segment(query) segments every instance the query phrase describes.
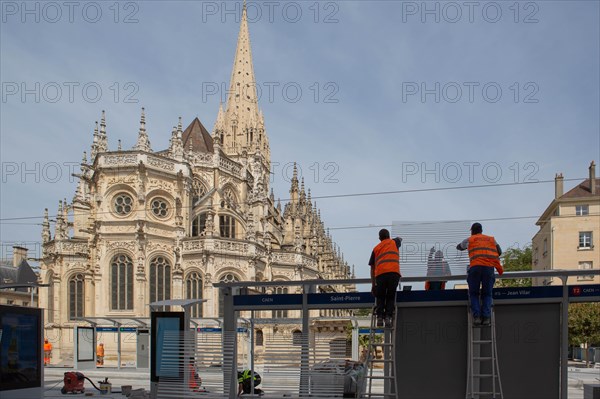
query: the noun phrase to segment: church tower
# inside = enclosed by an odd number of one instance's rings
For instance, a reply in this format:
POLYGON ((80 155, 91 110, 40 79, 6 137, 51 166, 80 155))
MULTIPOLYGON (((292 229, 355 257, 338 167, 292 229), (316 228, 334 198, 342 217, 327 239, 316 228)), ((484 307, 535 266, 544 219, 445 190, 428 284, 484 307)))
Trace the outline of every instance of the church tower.
POLYGON ((229 157, 243 163, 243 158, 253 157, 261 159, 264 169, 270 170, 270 150, 267 135, 265 130, 263 114, 258 105, 257 85, 254 72, 246 6, 244 1, 236 51, 230 82, 230 86, 225 111, 220 107, 214 130, 213 137, 217 136, 222 143, 223 150, 229 157))

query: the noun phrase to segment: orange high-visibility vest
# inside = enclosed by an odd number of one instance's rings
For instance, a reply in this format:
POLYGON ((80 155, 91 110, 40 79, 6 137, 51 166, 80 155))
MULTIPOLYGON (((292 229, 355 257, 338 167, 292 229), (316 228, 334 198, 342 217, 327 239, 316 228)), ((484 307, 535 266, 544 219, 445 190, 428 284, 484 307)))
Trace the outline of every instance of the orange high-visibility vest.
POLYGON ((97 357, 104 357, 104 346, 99 346, 101 345, 97 346, 97 357))
POLYGON ((47 352, 51 352, 52 350, 52 344, 50 343, 45 343, 44 346, 44 351, 47 352))
POLYGON ((394 240, 390 239, 385 239, 378 244, 373 250, 375 258, 374 273, 375 277, 385 273, 393 272, 399 274, 400 272, 399 257, 400 259, 399 251, 394 240))
POLYGON ((470 267, 475 266, 482 266, 495 267, 499 273, 503 272, 496 246, 496 242, 493 236, 489 236, 481 234, 470 235, 468 242, 468 249, 470 261, 470 267))

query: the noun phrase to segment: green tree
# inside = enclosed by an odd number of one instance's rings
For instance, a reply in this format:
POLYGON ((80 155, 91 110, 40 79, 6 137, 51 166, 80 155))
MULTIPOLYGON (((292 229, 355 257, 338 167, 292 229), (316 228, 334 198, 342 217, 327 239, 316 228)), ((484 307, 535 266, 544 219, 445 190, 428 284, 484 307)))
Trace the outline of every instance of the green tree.
POLYGON ((582 344, 585 351, 585 355, 586 365, 589 366, 588 349, 590 345, 600 345, 600 303, 573 303, 569 305, 569 343, 572 345, 578 345, 582 344))
MULTIPOLYGON (((528 246, 523 249, 518 248, 518 247, 506 249, 501 256, 504 270, 505 272, 524 271, 532 271, 532 251, 531 246, 528 246)), ((528 287, 532 286, 532 278, 519 278, 517 279, 501 279, 496 282, 496 287, 528 287)))

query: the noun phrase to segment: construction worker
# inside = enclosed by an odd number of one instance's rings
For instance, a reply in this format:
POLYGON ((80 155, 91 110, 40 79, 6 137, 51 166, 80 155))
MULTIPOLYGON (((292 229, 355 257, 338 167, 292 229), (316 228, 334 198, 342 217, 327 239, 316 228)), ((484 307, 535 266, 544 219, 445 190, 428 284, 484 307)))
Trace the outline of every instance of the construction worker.
POLYGON ((457 245, 457 249, 462 251, 468 249, 470 259, 467 279, 469 290, 470 303, 474 325, 480 325, 489 326, 491 322, 492 291, 495 280, 494 268, 498 271, 499 275, 502 275, 504 271, 500 263, 499 257, 502 253, 501 249, 493 237, 481 234, 483 230, 481 223, 474 223, 471 227, 471 236, 457 245))
POLYGON ((44 341, 44 365, 48 365, 50 364, 52 349, 52 344, 50 343, 49 342, 47 338, 45 338, 44 341))
MULTIPOLYGON (((241 396, 243 394, 248 394, 252 393, 252 386, 256 387, 261 384, 261 376, 255 372, 253 374, 250 369, 246 369, 241 372, 238 372, 238 396, 241 396), (255 376, 252 379, 252 374, 255 376)), ((260 388, 254 388, 254 394, 259 395, 263 395, 264 393, 260 388)))
POLYGON ((377 327, 392 327, 395 308, 396 291, 400 280, 399 250, 402 240, 399 236, 390 240, 390 232, 386 229, 379 230, 379 237, 380 243, 373 250, 369 262, 371 269, 372 294, 376 297, 376 307, 375 311, 377 319, 377 327))
POLYGON ((202 381, 202 380, 199 376, 196 370, 194 363, 194 359, 190 357, 188 365, 189 370, 188 383, 190 390, 195 392, 206 391, 201 387, 202 381))
POLYGON ((103 343, 99 343, 97 346, 96 355, 97 359, 96 364, 98 366, 103 366, 104 364, 104 360, 105 352, 103 343))
MULTIPOLYGON (((448 262, 444 259, 443 252, 440 250, 435 251, 435 247, 432 247, 429 252, 427 266, 427 277, 436 277, 447 276, 451 275, 451 271, 449 267, 448 262)), ((446 285, 446 281, 425 281, 425 290, 444 290, 446 285)))

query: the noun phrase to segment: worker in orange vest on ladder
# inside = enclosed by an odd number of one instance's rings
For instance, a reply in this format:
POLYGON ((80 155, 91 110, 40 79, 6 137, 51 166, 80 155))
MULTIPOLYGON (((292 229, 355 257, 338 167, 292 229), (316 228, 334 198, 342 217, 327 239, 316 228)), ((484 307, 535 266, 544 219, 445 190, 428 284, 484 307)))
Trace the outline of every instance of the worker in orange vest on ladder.
POLYGON ((504 271, 499 258, 502 253, 500 246, 497 244, 494 237, 481 234, 483 230, 481 223, 474 223, 471 227, 471 236, 458 244, 456 248, 462 251, 468 249, 469 257, 469 266, 467 279, 469 290, 469 297, 474 326, 480 325, 489 326, 491 322, 492 291, 495 280, 494 268, 498 271, 499 275, 502 275, 504 271))
POLYGON ((44 343, 44 366, 49 365, 51 357, 52 348, 52 344, 50 343, 49 342, 47 338, 45 338, 44 343))
POLYGON ((369 262, 371 269, 371 277, 372 287, 371 291, 376 300, 375 312, 377 318, 376 327, 392 327, 393 323, 395 308, 396 292, 401 275, 399 261, 400 260, 399 249, 401 245, 402 239, 398 237, 390 240, 390 232, 386 229, 381 229, 379 232, 380 243, 373 249, 369 262))

